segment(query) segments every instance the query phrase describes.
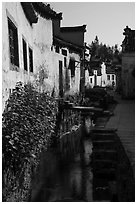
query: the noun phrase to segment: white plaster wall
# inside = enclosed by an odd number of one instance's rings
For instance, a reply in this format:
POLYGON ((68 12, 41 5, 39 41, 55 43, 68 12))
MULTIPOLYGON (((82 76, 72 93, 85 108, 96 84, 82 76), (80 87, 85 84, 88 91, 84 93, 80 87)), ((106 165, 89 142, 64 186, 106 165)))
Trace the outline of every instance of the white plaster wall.
POLYGON ((5 101, 8 99, 9 95, 9 89, 11 89, 15 88, 15 85, 17 81, 23 81, 21 82, 28 81, 29 79, 29 74, 24 74, 23 63, 22 44, 22 34, 26 40, 27 38, 27 42, 33 47, 32 38, 32 29, 33 29, 29 24, 25 16, 20 3, 14 2, 11 3, 7 2, 3 2, 2 5, 2 67, 3 73, 2 71, 3 82, 2 86, 3 102, 3 109, 4 107, 5 101), (10 59, 9 43, 8 28, 8 24, 7 17, 9 17, 13 22, 16 26, 18 30, 18 38, 19 58, 19 71, 13 71, 9 68, 11 68, 10 59))
MULTIPOLYGON (((93 87, 95 86, 95 76, 93 75, 94 76, 89 76, 89 81, 90 87, 94 88, 93 87), (92 84, 91 81, 91 77, 92 79, 92 84)), ((97 85, 96 83, 97 86, 101 86, 101 76, 97 76, 97 85)))
POLYGON ((110 80, 107 80, 106 67, 105 63, 103 62, 101 66, 102 72, 102 85, 103 87, 108 86, 112 86, 112 82, 114 81, 115 83, 116 86, 116 75, 114 74, 109 74, 110 76, 110 80), (112 79, 112 75, 114 75, 114 79, 113 81, 112 79))
POLYGON ((75 77, 71 77, 70 80, 70 85, 71 83, 69 94, 72 94, 79 93, 80 87, 80 58, 79 54, 73 52, 72 54, 71 52, 69 56, 75 59, 75 61, 78 61, 76 62, 75 63, 75 77))
POLYGON ((97 76, 97 85, 100 86, 101 86, 101 76, 97 76))
POLYGON ((86 87, 89 82, 89 71, 87 70, 85 70, 85 85, 86 87))
POLYGON ((92 89, 94 86, 94 76, 89 76, 89 84, 86 86, 90 86, 92 89), (91 80, 92 78, 92 82, 91 84, 91 80))
POLYGON ((106 85, 107 78, 106 71, 106 66, 104 62, 103 62, 101 66, 102 78, 102 86, 105 87, 106 85))
MULTIPOLYGON (((116 75, 114 74, 109 74, 110 76, 110 80, 107 80, 106 67, 107 66, 103 63, 102 62, 101 69, 102 76, 97 76, 97 85, 100 86, 104 87, 107 86, 112 86, 112 82, 114 81, 116 86, 116 75), (112 75, 114 75, 114 80, 112 80, 112 75)), ((95 81, 94 76, 90 76, 89 78, 89 82, 92 88, 93 86, 94 88, 95 81), (92 83, 90 82, 90 78, 92 78, 92 83)))
MULTIPOLYGON (((64 56, 53 51, 51 51, 52 43, 52 31, 53 33, 52 26, 52 21, 43 18, 38 15, 38 23, 30 25, 25 15, 21 5, 19 2, 4 2, 2 5, 2 47, 2 62, 3 70, 2 74, 3 80, 2 88, 3 98, 3 110, 5 103, 9 96, 9 89, 15 88, 16 82, 21 81, 25 83, 30 81, 35 83, 36 77, 39 70, 40 66, 43 66, 48 76, 44 79, 44 83, 42 89, 47 91, 52 92, 54 87, 56 95, 58 95, 59 89, 59 60, 61 60, 63 65, 63 76, 64 80, 63 83, 65 86, 65 77, 66 69, 64 66, 64 56), (8 24, 7 17, 8 15, 16 26, 18 31, 19 60, 19 71, 14 71, 10 69, 11 64, 10 63, 9 41, 8 30, 8 24), (22 41, 22 37, 24 38, 27 44, 27 49, 28 49, 28 45, 32 48, 33 52, 33 66, 34 72, 32 73, 29 72, 29 54, 28 50, 27 51, 28 63, 28 72, 24 72, 22 41)), ((75 77, 73 81, 70 75, 70 84, 71 84, 69 93, 72 94, 79 92, 80 82, 80 62, 77 67, 75 73, 75 77)), ((79 55, 75 53, 72 53, 66 57, 67 61, 67 67, 69 64, 69 58, 74 57, 76 61, 80 61, 79 55)), ((69 74, 71 74, 70 71, 69 69, 69 74)))
MULTIPOLYGON (((55 52, 55 49, 52 54, 52 61, 51 65, 53 68, 53 72, 52 72, 54 79, 53 78, 53 83, 55 88, 56 96, 59 94, 59 61, 63 61, 62 62, 63 67, 62 65, 63 72, 63 84, 65 84, 65 71, 66 67, 65 69, 64 64, 64 57, 66 57, 61 54, 55 52)), ((67 59, 67 65, 68 63, 68 57, 67 59)))
POLYGON ((54 79, 56 71, 57 66, 53 66, 53 58, 51 50, 52 42, 52 21, 44 19, 39 16, 38 23, 30 25, 25 15, 21 5, 19 2, 3 2, 2 5, 2 61, 2 67, 3 73, 2 71, 3 82, 2 86, 3 102, 3 108, 4 110, 4 105, 9 96, 9 89, 15 88, 16 81, 21 81, 27 83, 27 81, 34 82, 36 73, 37 73, 40 65, 44 65, 47 70, 48 74, 48 78, 44 79, 44 87, 47 91, 51 91, 54 86, 54 79), (16 26, 18 31, 18 36, 19 58, 19 71, 14 71, 10 69, 11 64, 10 63, 9 41, 8 30, 8 23, 7 19, 8 15, 13 22, 16 26), (33 51, 33 66, 34 72, 32 73, 29 72, 29 52, 27 52, 28 62, 28 72, 24 72, 22 41, 22 37, 24 38, 27 44, 27 50, 29 45, 33 51))
POLYGON ((68 54, 67 55, 67 56, 62 55, 61 49, 60 48, 60 53, 56 53, 55 50, 53 51, 52 56, 52 66, 54 67, 54 71, 53 73, 54 77, 54 81, 56 93, 57 96, 59 92, 59 60, 62 61, 63 69, 63 80, 64 94, 67 95, 69 94, 72 95, 76 93, 79 93, 80 85, 80 63, 78 63, 76 62, 75 77, 71 77, 71 70, 69 69, 68 68, 69 64, 69 61, 71 57, 75 59, 77 61, 80 62, 80 56, 78 54, 74 53, 69 53, 69 50, 65 47, 62 49, 66 49, 68 54), (70 85, 70 90, 65 91, 66 81, 66 69, 68 69, 68 73, 69 77, 70 85), (64 57, 66 57, 67 62, 67 66, 65 68, 64 63, 64 57))
POLYGON ((55 68, 52 64, 52 53, 51 49, 52 45, 52 21, 50 20, 46 20, 46 19, 39 16, 38 15, 38 20, 37 24, 34 24, 33 27, 33 40, 34 56, 35 74, 37 75, 40 69, 42 68, 45 70, 46 74, 46 76, 44 80, 43 89, 51 93, 53 89, 54 85, 54 78, 55 68))
POLYGON ((110 76, 110 80, 106 80, 106 86, 112 86, 112 82, 114 81, 115 83, 115 87, 116 85, 116 75, 114 74, 109 74, 110 76), (112 79, 112 75, 114 75, 114 79, 113 81, 112 79))

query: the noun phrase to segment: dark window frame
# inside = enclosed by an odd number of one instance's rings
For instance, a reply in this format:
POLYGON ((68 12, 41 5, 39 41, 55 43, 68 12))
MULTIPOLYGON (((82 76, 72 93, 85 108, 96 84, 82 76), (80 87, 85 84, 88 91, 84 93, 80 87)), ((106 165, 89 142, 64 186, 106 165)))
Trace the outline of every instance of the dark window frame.
POLYGON ((67 67, 67 59, 68 58, 64 57, 64 67, 67 67))
POLYGON ((29 47, 29 70, 32 74, 33 72, 33 51, 31 47, 29 47))
POLYGON ((60 53, 60 48, 57 44, 57 46, 55 46, 55 51, 56 53, 60 53))
POLYGON ((71 77, 75 77, 75 60, 71 59, 70 58, 69 64, 69 68, 71 71, 71 77))
POLYGON ((111 81, 110 80, 110 76, 111 75, 107 74, 107 80, 111 81))
POLYGON ((9 17, 7 17, 8 19, 8 26, 9 38, 9 42, 10 56, 10 60, 11 64, 16 66, 19 67, 19 54, 18 39, 18 32, 17 28, 13 22, 9 17))
POLYGON ((26 71, 28 71, 28 66, 27 53, 27 44, 24 38, 22 38, 23 50, 23 55, 24 69, 26 71))
POLYGON ((63 49, 62 50, 62 55, 67 56, 67 50, 63 49))
POLYGON ((114 73, 112 76, 112 80, 114 81, 114 73))

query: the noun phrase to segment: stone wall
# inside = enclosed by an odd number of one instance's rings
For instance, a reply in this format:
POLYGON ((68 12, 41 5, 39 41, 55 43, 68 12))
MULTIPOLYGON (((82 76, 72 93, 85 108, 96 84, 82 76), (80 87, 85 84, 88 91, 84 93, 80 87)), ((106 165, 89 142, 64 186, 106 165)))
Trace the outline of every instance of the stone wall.
POLYGON ((134 98, 135 96, 135 53, 123 53, 122 58, 122 73, 121 78, 122 76, 122 93, 124 98, 134 98))

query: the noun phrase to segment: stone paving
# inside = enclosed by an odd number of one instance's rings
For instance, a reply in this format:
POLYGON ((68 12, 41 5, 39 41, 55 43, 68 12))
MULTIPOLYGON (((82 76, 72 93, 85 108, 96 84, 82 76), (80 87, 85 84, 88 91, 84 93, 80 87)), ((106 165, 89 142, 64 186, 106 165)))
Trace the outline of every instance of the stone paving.
POLYGON ((114 116, 110 117, 110 118, 106 125, 106 128, 112 128, 117 129, 117 133, 124 147, 128 157, 131 163, 133 170, 135 176, 135 101, 133 100, 122 100, 120 96, 116 94, 114 96, 115 99, 118 103, 115 109, 114 110, 114 116))

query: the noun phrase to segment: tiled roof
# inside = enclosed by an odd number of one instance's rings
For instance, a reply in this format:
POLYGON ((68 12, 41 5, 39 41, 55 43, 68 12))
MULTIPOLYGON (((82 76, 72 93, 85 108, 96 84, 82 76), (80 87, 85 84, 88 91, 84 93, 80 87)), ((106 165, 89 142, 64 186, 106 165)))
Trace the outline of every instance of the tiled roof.
POLYGON ((32 3, 28 2, 21 2, 21 4, 27 19, 28 19, 31 24, 33 23, 37 23, 38 18, 37 17, 33 7, 32 3))
POLYGON ((43 17, 51 19, 60 19, 61 21, 62 17, 62 13, 57 13, 52 9, 50 8, 50 4, 46 4, 41 2, 34 2, 32 3, 35 10, 43 17))
POLYGON ((43 18, 52 19, 60 19, 61 21, 62 17, 62 13, 57 13, 51 9, 49 4, 45 5, 47 4, 40 2, 21 2, 22 7, 27 18, 29 20, 31 24, 33 23, 37 23, 38 18, 36 12, 42 16, 43 18))
POLYGON ((62 32, 72 32, 75 31, 73 32, 79 31, 86 32, 86 25, 82 25, 82 26, 68 27, 61 27, 60 30, 62 32))
POLYGON ((53 40, 53 44, 57 45, 57 44, 63 47, 64 46, 69 48, 79 53, 81 53, 84 48, 84 47, 79 46, 74 44, 75 43, 71 43, 65 40, 58 37, 54 37, 53 40))

